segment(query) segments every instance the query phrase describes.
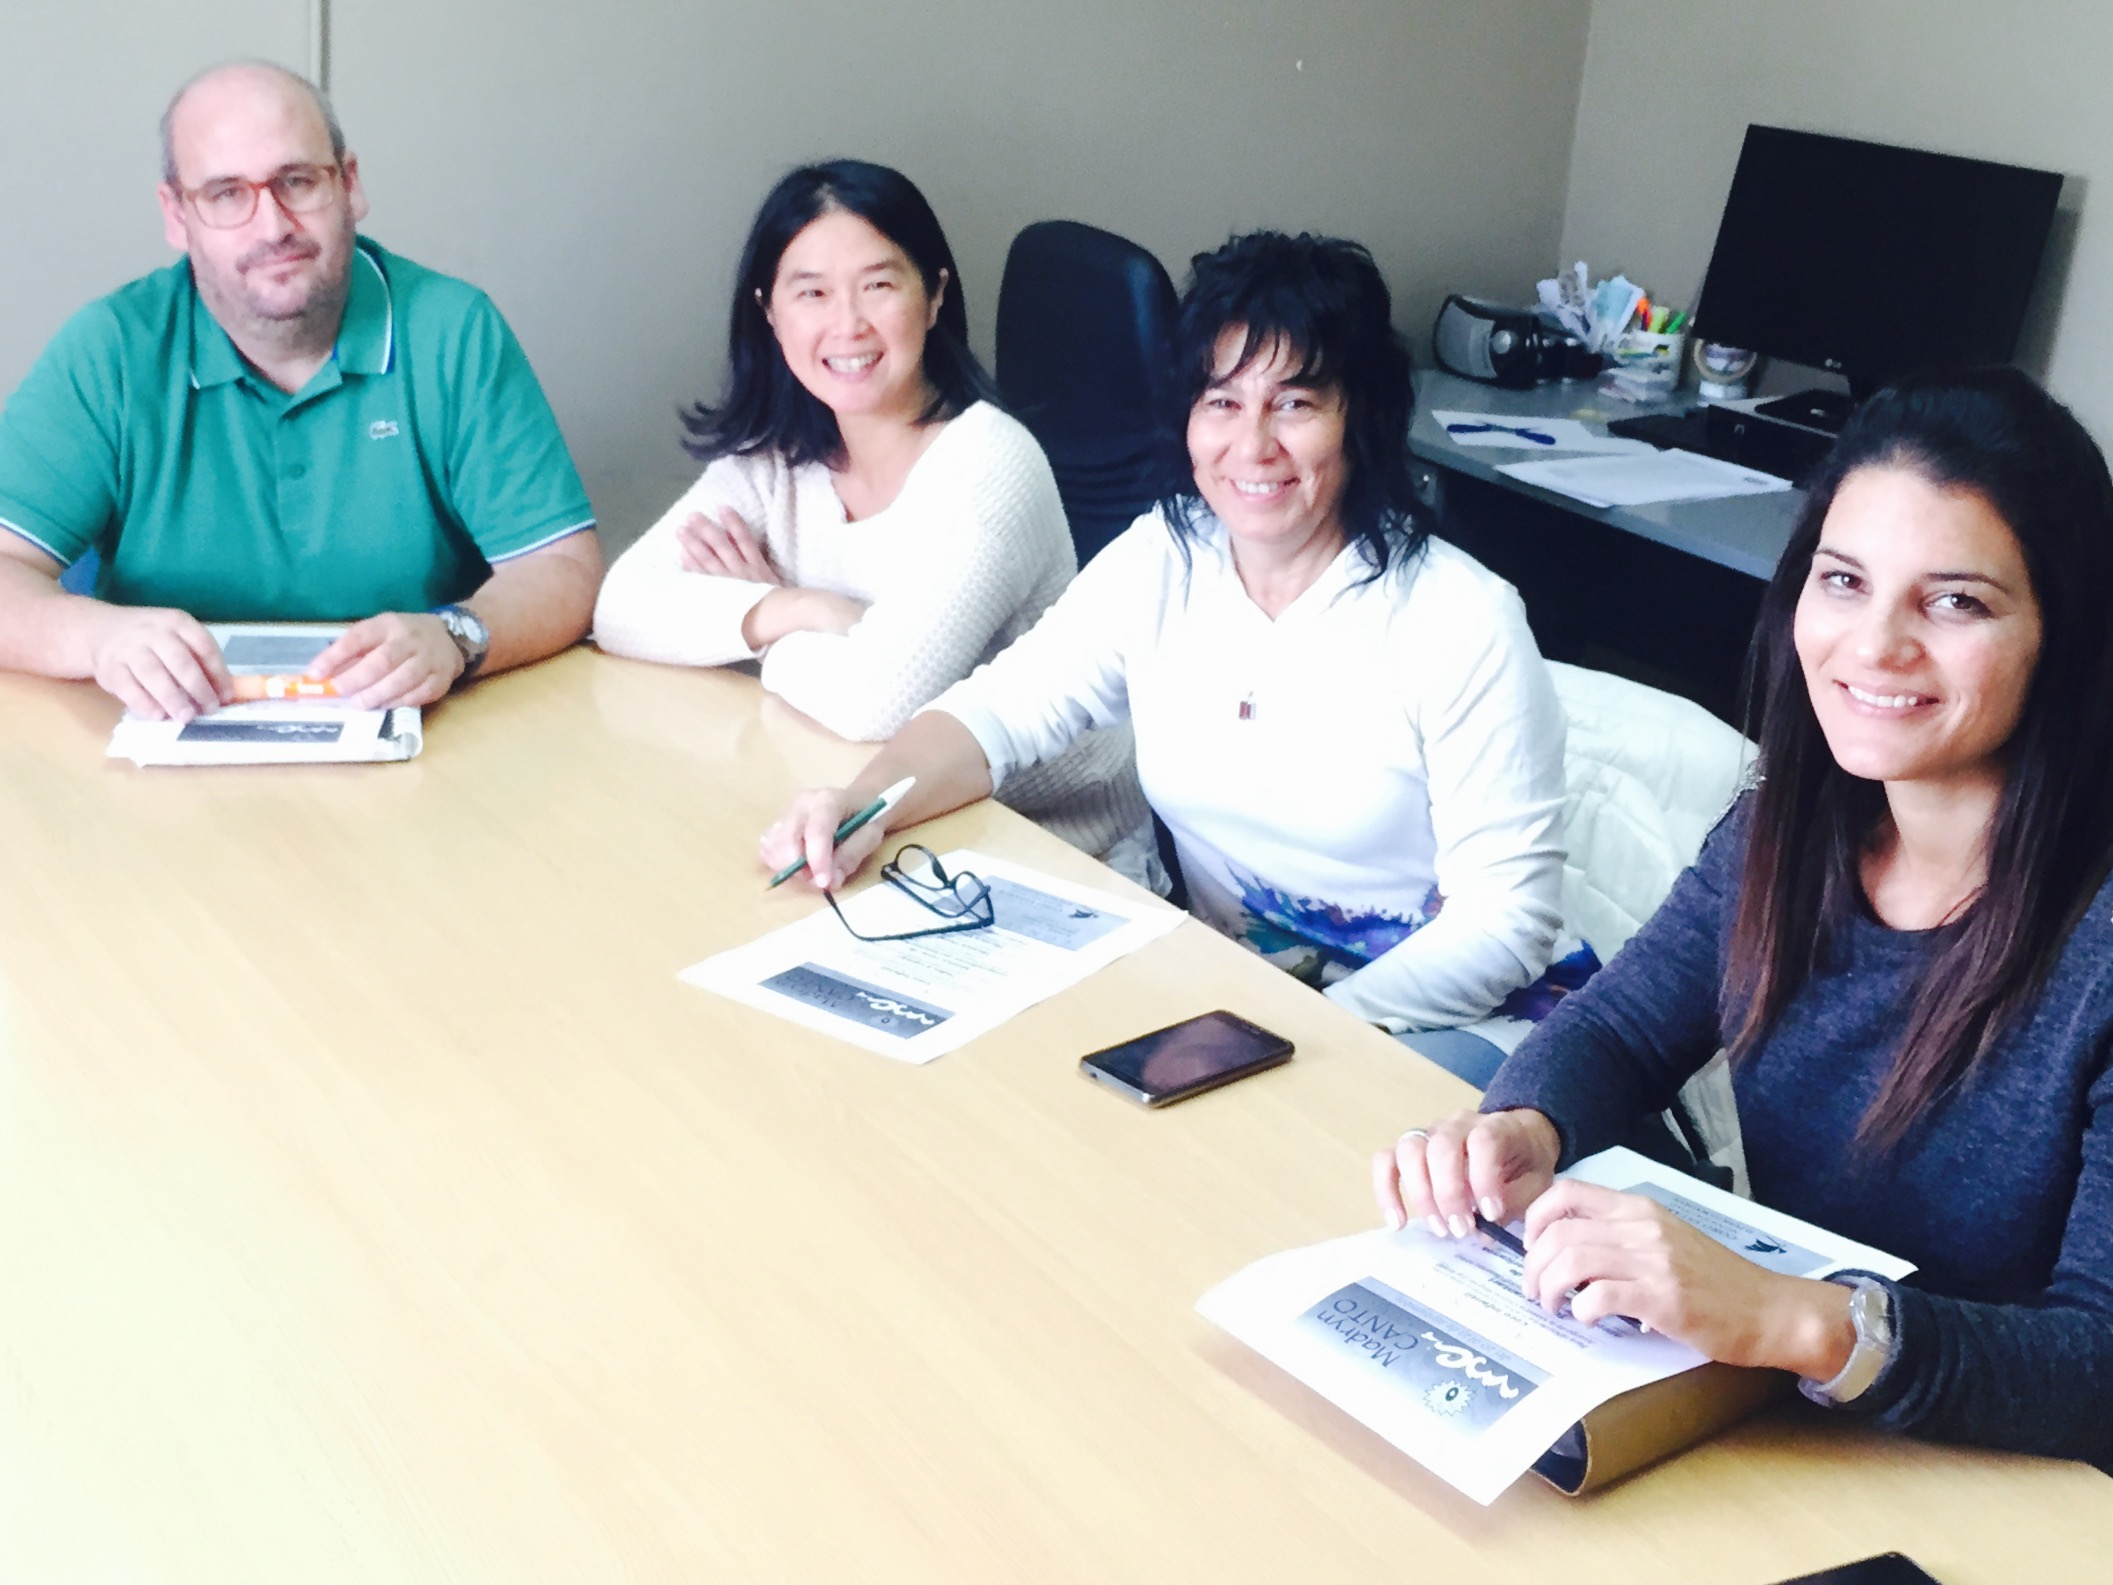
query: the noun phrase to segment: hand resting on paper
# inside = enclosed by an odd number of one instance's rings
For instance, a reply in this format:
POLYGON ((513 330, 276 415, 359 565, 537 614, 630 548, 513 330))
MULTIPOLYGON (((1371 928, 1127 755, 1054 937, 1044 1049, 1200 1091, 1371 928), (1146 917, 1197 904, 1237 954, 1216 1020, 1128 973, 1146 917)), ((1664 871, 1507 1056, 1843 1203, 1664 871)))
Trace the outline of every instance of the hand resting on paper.
POLYGON ((1847 1287, 1769 1272, 1710 1239, 1648 1197, 1552 1176, 1560 1156, 1560 1139, 1548 1117, 1529 1108, 1489 1113, 1464 1112, 1426 1129, 1412 1130, 1373 1161, 1375 1193, 1388 1225, 1398 1229, 1420 1216, 1437 1236, 1472 1237, 1476 1211, 1496 1222, 1525 1218, 1524 1294, 1554 1313, 1567 1301, 1574 1318, 1589 1325, 1612 1315, 1626 1316, 1726 1363, 1781 1368, 1824 1382, 1840 1372, 1854 1344, 1847 1287))
POLYGON ((205 625, 179 609, 102 606, 103 619, 90 648, 92 674, 98 686, 121 701, 132 714, 143 719, 186 722, 234 700, 234 685, 217 644, 205 625))
POLYGON ((1727 1364, 1781 1368, 1824 1382, 1844 1368, 1855 1342, 1847 1287, 1769 1271, 1709 1238, 1648 1197, 1564 1179, 1540 1196, 1526 1212, 1523 1291, 1553 1313, 1568 1297, 1573 1317, 1588 1324, 1623 1314, 1727 1364))
POLYGON ((1373 1157, 1374 1193, 1389 1225, 1399 1230, 1411 1218, 1422 1218, 1435 1235, 1461 1237, 1472 1233, 1478 1210, 1491 1221, 1506 1223, 1519 1217, 1551 1185, 1560 1153, 1560 1140, 1552 1123, 1540 1112, 1524 1109, 1485 1114, 1466 1110, 1425 1129, 1409 1130, 1390 1148, 1373 1157))
POLYGON ((312 662, 306 675, 317 680, 335 679, 340 694, 351 707, 364 710, 433 704, 447 695, 464 670, 464 655, 439 618, 427 613, 389 613, 355 622, 312 662))

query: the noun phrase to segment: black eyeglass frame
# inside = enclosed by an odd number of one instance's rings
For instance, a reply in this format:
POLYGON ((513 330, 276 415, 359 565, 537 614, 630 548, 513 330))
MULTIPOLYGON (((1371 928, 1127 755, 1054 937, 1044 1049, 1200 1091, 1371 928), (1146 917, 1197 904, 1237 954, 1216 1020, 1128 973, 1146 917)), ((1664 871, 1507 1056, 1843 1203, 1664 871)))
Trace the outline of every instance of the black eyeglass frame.
POLYGON ((903 845, 881 868, 880 877, 927 911, 956 921, 945 925, 881 935, 868 935, 853 926, 839 905, 833 891, 824 892, 825 899, 846 930, 857 940, 872 943, 910 940, 993 928, 996 919, 989 885, 971 871, 950 874, 930 848, 915 843, 903 845), (912 855, 911 865, 929 869, 933 880, 909 873, 902 864, 906 855, 912 855))

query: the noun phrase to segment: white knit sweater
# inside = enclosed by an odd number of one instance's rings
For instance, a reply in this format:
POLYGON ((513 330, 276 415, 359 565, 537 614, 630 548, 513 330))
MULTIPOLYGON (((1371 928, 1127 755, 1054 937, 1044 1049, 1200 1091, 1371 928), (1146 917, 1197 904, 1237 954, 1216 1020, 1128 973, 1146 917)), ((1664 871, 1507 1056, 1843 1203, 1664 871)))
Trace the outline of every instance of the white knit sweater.
POLYGON ((1315 983, 1359 1017, 1397 1029, 1446 1027, 1479 1018, 1545 968, 1560 920, 1564 718, 1513 591, 1461 551, 1434 539, 1413 563, 1370 583, 1358 549, 1347 547, 1313 586, 1273 621, 1244 592, 1217 520, 1205 518, 1188 564, 1157 514, 1142 518, 1092 561, 1029 635, 932 704, 962 721, 982 746, 1000 786, 1089 727, 1132 721, 1145 794, 1171 831, 1198 916, 1315 983))
MULTIPOLYGON (((675 531, 691 514, 733 508, 755 530, 788 585, 836 592, 868 603, 868 610, 846 635, 798 631, 779 640, 762 654, 763 685, 834 732, 859 742, 887 739, 935 695, 1025 632, 1069 583, 1077 565, 1066 519, 1046 458, 1026 428, 987 403, 975 404, 948 423, 914 464, 894 502, 872 517, 850 522, 825 466, 788 467, 777 454, 721 457, 609 571, 595 611, 595 640, 610 653, 673 664, 718 665, 755 658, 741 631, 744 619, 773 585, 686 571, 675 531)), ((1103 853, 1145 821, 1127 730, 1092 733, 1067 754, 1007 791, 1006 801, 1090 852, 1103 853)))

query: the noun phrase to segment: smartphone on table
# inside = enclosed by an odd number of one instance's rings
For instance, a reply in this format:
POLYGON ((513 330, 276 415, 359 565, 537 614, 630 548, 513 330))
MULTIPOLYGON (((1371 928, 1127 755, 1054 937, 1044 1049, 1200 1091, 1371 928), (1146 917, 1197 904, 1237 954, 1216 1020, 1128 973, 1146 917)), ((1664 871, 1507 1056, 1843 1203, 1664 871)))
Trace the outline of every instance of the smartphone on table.
POLYGON ((1933 1577, 1898 1551, 1884 1554, 1785 1581, 1781 1585, 1940 1585, 1933 1577))
POLYGON ((1080 1063, 1085 1076, 1149 1107, 1161 1107, 1285 1063, 1294 1052, 1292 1042, 1230 1012, 1221 1010, 1195 1017, 1086 1056, 1080 1063))

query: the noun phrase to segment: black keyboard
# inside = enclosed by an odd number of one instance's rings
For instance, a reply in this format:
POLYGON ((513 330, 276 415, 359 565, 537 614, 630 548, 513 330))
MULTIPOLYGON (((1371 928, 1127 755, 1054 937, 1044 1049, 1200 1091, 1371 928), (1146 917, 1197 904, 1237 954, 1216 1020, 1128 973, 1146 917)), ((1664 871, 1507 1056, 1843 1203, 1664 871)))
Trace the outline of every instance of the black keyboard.
POLYGON ((1685 450, 1778 476, 1800 485, 1826 456, 1833 438, 1820 432, 1720 407, 1703 406, 1678 414, 1652 414, 1609 422, 1607 432, 1618 437, 1642 440, 1664 449, 1685 450))

